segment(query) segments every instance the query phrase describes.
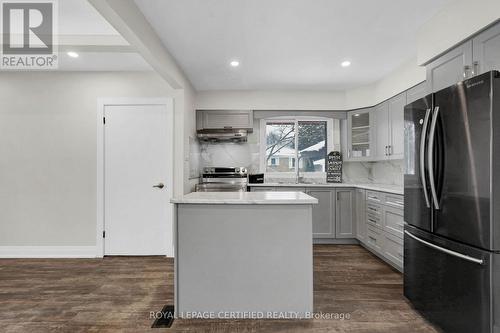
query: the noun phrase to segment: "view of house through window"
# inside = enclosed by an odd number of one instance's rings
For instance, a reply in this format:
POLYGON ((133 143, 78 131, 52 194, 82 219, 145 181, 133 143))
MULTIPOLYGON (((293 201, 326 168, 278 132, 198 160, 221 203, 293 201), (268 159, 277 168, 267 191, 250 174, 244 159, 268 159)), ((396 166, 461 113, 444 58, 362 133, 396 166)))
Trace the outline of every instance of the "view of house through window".
POLYGON ((327 140, 328 120, 280 120, 274 121, 270 120, 265 122, 266 144, 266 168, 265 172, 296 172, 296 167, 298 167, 300 172, 325 172, 325 165, 327 153, 327 140))

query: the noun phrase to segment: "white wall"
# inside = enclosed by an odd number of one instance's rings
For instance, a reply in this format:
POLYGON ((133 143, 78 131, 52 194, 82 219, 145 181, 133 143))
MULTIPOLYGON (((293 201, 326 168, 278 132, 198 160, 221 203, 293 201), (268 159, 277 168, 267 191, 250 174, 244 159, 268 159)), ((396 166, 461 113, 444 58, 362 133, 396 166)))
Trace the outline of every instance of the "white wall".
POLYGON ((356 108, 368 107, 379 103, 425 80, 425 68, 417 65, 416 59, 412 59, 399 67, 389 75, 381 80, 369 85, 344 91, 224 91, 199 91, 196 96, 196 109, 242 109, 265 110, 348 110, 356 108))
POLYGON ((329 110, 336 109, 344 104, 344 91, 296 91, 292 90, 282 91, 253 91, 230 90, 228 91, 201 91, 196 94, 196 109, 243 109, 266 110, 329 110))
MULTIPOLYGON (((94 246, 96 236, 96 123, 97 99, 105 97, 175 97, 175 145, 181 148, 176 151, 175 160, 182 161, 184 135, 193 128, 192 96, 185 97, 183 90, 173 90, 154 72, 93 72, 0 72, 0 246, 94 246), (184 114, 189 115, 184 122, 184 114)), ((174 181, 175 193, 189 192, 189 185, 184 172, 182 163, 176 163, 174 167, 176 176, 174 181)))
POLYGON ((345 100, 344 109, 355 109, 374 105, 379 103, 406 90, 411 87, 416 85, 426 80, 426 72, 425 67, 418 66, 415 58, 398 67, 389 75, 373 84, 362 87, 352 89, 345 91, 345 100))
POLYGON ((500 19, 500 0, 456 0, 451 2, 422 26, 418 33, 417 43, 418 53, 418 63, 423 64, 427 63, 444 52, 483 29, 490 24, 500 19))

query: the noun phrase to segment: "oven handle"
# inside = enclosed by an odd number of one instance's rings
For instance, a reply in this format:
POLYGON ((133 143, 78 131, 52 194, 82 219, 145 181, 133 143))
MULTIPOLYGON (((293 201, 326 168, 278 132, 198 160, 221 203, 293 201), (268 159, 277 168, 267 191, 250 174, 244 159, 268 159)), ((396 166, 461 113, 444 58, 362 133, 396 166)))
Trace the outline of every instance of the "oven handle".
POLYGON ((426 241, 414 235, 406 230, 405 229, 405 234, 417 241, 427 246, 437 250, 445 253, 459 258, 465 260, 478 264, 482 265, 484 264, 484 260, 475 258, 467 255, 441 247, 426 241))

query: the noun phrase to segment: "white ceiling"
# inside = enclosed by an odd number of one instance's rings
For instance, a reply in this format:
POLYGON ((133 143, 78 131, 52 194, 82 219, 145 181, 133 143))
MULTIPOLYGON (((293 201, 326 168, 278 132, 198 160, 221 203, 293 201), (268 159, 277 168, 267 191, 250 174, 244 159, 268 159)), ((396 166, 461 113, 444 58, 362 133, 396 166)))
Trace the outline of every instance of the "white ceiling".
POLYGON ((64 35, 120 35, 117 31, 98 13, 96 9, 85 0, 63 0, 57 2, 59 15, 58 16, 58 33, 64 35))
POLYGON ((197 90, 247 89, 346 89, 374 82, 385 76, 402 64, 416 56, 416 37, 418 28, 444 5, 453 0, 243 0, 134 0, 158 34, 166 47, 176 59, 197 90), (235 58, 242 64, 237 68, 230 68, 229 62, 235 58), (353 63, 349 68, 342 68, 339 63, 347 59, 353 63))
POLYGON ((98 12, 87 0, 62 0, 57 2, 58 6, 57 27, 59 50, 58 56, 59 60, 58 71, 149 71, 153 69, 129 44, 98 12), (67 51, 75 51, 79 54, 79 58, 72 58, 67 55, 67 51))

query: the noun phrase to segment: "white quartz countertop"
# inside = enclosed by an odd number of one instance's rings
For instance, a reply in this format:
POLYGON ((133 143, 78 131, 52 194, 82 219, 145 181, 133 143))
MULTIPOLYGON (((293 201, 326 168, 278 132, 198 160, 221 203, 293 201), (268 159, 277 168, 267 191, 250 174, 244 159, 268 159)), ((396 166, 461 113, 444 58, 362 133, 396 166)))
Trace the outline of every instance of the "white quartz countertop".
POLYGON ((171 203, 180 204, 286 204, 318 204, 318 199, 301 192, 288 192, 270 191, 268 192, 193 192, 171 200, 171 203))
POLYGON ((295 187, 306 188, 313 187, 317 188, 318 187, 341 188, 358 188, 389 193, 403 195, 404 191, 403 187, 398 185, 381 184, 373 183, 322 183, 320 184, 302 183, 297 184, 293 183, 262 183, 260 184, 249 184, 249 186, 254 187, 295 187))

